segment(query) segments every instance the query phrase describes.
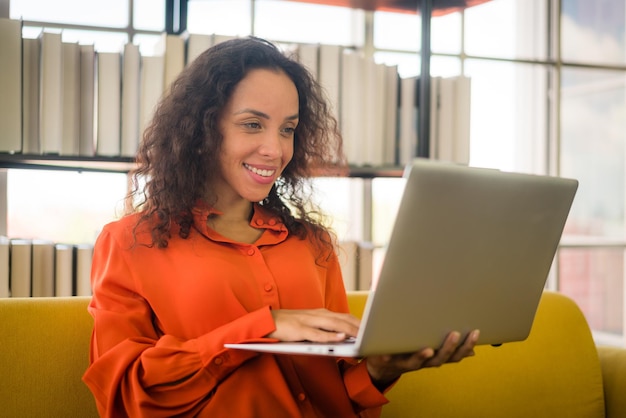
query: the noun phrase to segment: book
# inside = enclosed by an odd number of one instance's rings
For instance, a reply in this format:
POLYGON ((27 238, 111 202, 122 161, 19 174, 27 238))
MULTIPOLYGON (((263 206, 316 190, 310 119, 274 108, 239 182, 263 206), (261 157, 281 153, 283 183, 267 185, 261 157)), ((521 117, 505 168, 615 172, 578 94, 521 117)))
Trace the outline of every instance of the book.
POLYGON ((471 78, 462 75, 455 77, 455 98, 454 102, 455 110, 454 136, 455 150, 454 161, 459 164, 469 165, 470 161, 470 135, 471 95, 471 78))
POLYGON ((54 283, 55 286, 54 291, 54 296, 73 296, 74 278, 73 265, 74 249, 72 244, 55 243, 55 260, 54 283))
POLYGON ((344 152, 349 163, 358 166, 363 165, 365 150, 368 146, 364 143, 365 133, 366 118, 363 117, 365 113, 365 98, 363 97, 364 83, 364 59, 361 53, 350 49, 342 50, 341 63, 343 70, 339 83, 340 89, 339 96, 341 101, 339 117, 340 127, 343 139, 344 152))
POLYGON ((398 163, 403 166, 407 164, 416 156, 417 144, 417 87, 418 77, 405 77, 400 79, 400 94, 399 125, 398 163))
POLYGON ((0 126, 2 130, 0 137, 0 152, 16 153, 22 151, 22 65, 22 21, 0 17, 0 126))
POLYGON ((140 133, 142 134, 152 118, 155 109, 160 99, 163 92, 164 68, 164 56, 141 56, 140 83, 140 133))
POLYGON ((397 161, 398 126, 399 122, 398 118, 399 110, 399 77, 397 65, 387 65, 385 72, 385 94, 384 123, 384 142, 382 162, 385 165, 396 165, 397 161))
MULTIPOLYGON (((430 98, 430 123, 429 138, 420 138, 418 133, 418 143, 421 141, 429 141, 429 157, 433 159, 439 159, 441 152, 440 148, 441 142, 439 138, 440 118, 441 113, 440 108, 441 104, 440 87, 442 77, 431 77, 430 84, 431 93, 430 98)), ((420 111, 421 105, 418 99, 418 112, 420 111)))
POLYGON ((341 71, 341 65, 343 53, 343 47, 337 45, 319 44, 319 68, 318 81, 324 89, 333 115, 340 121, 340 105, 341 83, 342 72, 341 71))
POLYGON ((297 57, 299 62, 305 66, 309 71, 315 80, 318 80, 318 76, 319 72, 318 68, 319 62, 319 44, 299 44, 296 51, 297 57))
POLYGON ((385 115, 385 109, 388 105, 385 101, 385 89, 386 85, 385 81, 386 71, 384 64, 377 63, 371 58, 364 60, 364 78, 365 84, 363 88, 364 92, 361 99, 364 103, 364 112, 365 118, 358 118, 357 122, 362 123, 364 126, 362 165, 379 166, 383 164, 383 158, 386 138, 384 121, 385 115))
POLYGON ((172 83, 178 76, 185 66, 185 42, 183 37, 177 34, 173 34, 163 33, 157 47, 158 55, 163 55, 164 59, 164 71, 163 90, 167 91, 172 83))
POLYGON ((23 78, 22 93, 22 125, 23 129, 22 136, 22 152, 25 154, 40 154, 41 151, 39 134, 40 130, 39 92, 40 88, 40 46, 39 39, 23 38, 22 43, 23 50, 22 65, 22 74, 23 78))
POLYGON ((5 298, 10 296, 10 289, 9 285, 10 281, 10 239, 5 236, 0 236, 0 298, 5 298))
POLYGON ((55 269, 54 264, 55 260, 54 253, 55 247, 52 241, 36 239, 32 241, 32 267, 31 274, 32 286, 31 295, 34 297, 50 297, 54 296, 54 277, 55 269))
POLYGON ((80 131, 80 114, 81 110, 80 95, 80 48, 78 43, 71 43, 63 42, 62 46, 63 56, 63 101, 62 138, 60 152, 61 155, 75 156, 79 155, 80 131))
POLYGON ((39 95, 40 117, 39 133, 40 141, 40 153, 45 154, 60 154, 63 131, 62 125, 63 117, 62 109, 63 105, 63 58, 61 33, 44 32, 39 37, 41 50, 39 95))
POLYGON ((79 142, 79 155, 84 156, 91 156, 95 155, 95 111, 96 89, 96 52, 93 44, 80 45, 80 106, 79 123, 80 127, 79 142))
POLYGON ((358 262, 358 290, 371 290, 373 282, 374 246, 371 242, 362 241, 358 243, 358 250, 357 254, 358 262))
POLYGON ((188 66, 192 62, 202 53, 213 45, 214 35, 204 34, 199 34, 186 32, 182 35, 185 43, 185 65, 188 66))
POLYGON ((32 247, 31 240, 26 239, 10 238, 10 291, 11 297, 31 297, 31 249, 32 247))
POLYGON ((96 154, 100 156, 120 156, 120 145, 121 93, 121 54, 116 52, 97 52, 97 125, 96 154))
POLYGON ((357 263, 358 253, 358 245, 356 241, 350 240, 346 240, 338 242, 337 253, 338 260, 339 262, 345 289, 349 291, 358 289, 358 267, 357 263))
POLYGON ((75 287, 74 295, 78 296, 92 296, 90 276, 93 252, 93 245, 89 244, 79 244, 74 246, 74 255, 75 287))
POLYGON ((140 92, 140 56, 139 47, 131 43, 126 43, 123 53, 122 72, 121 115, 121 156, 134 157, 137 151, 139 140, 139 114, 140 92))
POLYGON ((470 79, 464 75, 454 77, 436 77, 432 78, 433 97, 436 93, 436 103, 433 98, 433 107, 431 111, 432 120, 430 149, 431 153, 431 158, 465 165, 469 165, 469 148, 470 124, 469 120, 470 106, 470 79))

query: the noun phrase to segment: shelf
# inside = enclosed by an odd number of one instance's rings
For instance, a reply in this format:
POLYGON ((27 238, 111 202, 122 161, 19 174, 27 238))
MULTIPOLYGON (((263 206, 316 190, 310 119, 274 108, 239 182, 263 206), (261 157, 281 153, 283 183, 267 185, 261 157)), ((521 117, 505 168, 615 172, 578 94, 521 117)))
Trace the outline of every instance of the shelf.
MULTIPOLYGON (((307 3, 311 3, 361 9, 371 11, 381 11, 410 13, 417 13, 423 0, 290 0, 307 3)), ((432 0, 432 16, 439 16, 459 11, 469 7, 484 3, 491 0, 432 0)))
POLYGON ((11 169, 30 169, 53 170, 101 172, 112 172, 125 173, 131 170, 134 165, 134 158, 130 157, 105 157, 99 156, 87 157, 49 155, 4 154, 3 154, 0 154, 0 168, 11 169))
MULTIPOLYGON (((0 154, 0 169, 29 169, 103 172, 111 172, 128 173, 134 166, 134 157, 104 157, 100 156, 86 157, 47 155, 0 154)), ((405 167, 397 166, 367 167, 357 167, 351 166, 347 169, 337 168, 317 171, 314 175, 328 177, 346 177, 365 178, 388 177, 402 177, 405 167)))

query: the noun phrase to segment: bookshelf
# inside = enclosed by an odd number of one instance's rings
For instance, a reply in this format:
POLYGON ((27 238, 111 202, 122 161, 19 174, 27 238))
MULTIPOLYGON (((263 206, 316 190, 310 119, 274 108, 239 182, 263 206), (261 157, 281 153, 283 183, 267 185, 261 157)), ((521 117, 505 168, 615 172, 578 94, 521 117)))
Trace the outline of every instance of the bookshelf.
MULTIPOLYGON (((21 153, 0 153, 0 195, 7 196, 7 169, 45 170, 67 170, 81 172, 127 173, 134 167, 133 157, 81 156, 66 156, 53 153, 44 154, 21 153)), ((440 7, 450 2, 431 0, 397 1, 332 1, 305 1, 304 2, 364 9, 369 11, 380 10, 421 14, 422 24, 422 32, 421 55, 426 58, 421 60, 421 73, 426 76, 419 78, 421 103, 430 103, 430 99, 425 101, 422 97, 430 97, 430 68, 429 64, 430 48, 430 19, 433 13, 439 13, 440 7)), ((320 172, 318 176, 345 176, 363 179, 363 241, 371 241, 372 193, 371 179, 388 177, 395 178, 402 176, 404 167, 391 165, 357 166, 352 165, 346 170, 334 172, 320 172)), ((187 0, 166 0, 165 27, 167 34, 181 34, 186 30, 187 0)), ((419 114, 419 137, 429 138, 430 113, 428 106, 421 106, 419 114)), ((0 235, 7 235, 7 199, 5 198, 0 205, 0 235)), ((421 141, 415 155, 425 157, 429 156, 428 141, 421 141)), ((0 0, 0 17, 9 18, 9 0, 0 0)))

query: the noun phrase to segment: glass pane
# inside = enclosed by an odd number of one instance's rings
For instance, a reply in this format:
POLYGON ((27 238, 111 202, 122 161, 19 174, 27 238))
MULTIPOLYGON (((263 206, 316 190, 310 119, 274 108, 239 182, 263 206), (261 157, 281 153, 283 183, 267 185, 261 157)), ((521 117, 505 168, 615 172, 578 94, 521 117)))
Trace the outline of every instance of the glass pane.
POLYGON ((416 14, 383 12, 374 12, 374 48, 412 51, 416 52, 420 49, 421 37, 421 18, 416 14))
POLYGON ((548 0, 496 0, 466 9, 465 14, 465 46, 467 55, 509 58, 546 59, 547 55, 548 0))
POLYGON ((82 0, 10 0, 10 17, 16 19, 60 23, 102 26, 121 28, 127 27, 129 23, 129 0, 86 1, 82 0))
POLYGON ((232 36, 246 36, 251 34, 251 4, 250 0, 190 0, 188 4, 188 15, 187 30, 192 33, 205 34, 214 34, 232 36))
POLYGON ((316 43, 353 46, 363 44, 364 16, 362 11, 356 9, 276 0, 257 0, 255 11, 255 35, 275 41, 286 41, 300 43, 316 43))
POLYGON ((165 0, 134 0, 133 7, 134 7, 133 22, 135 29, 144 30, 148 30, 163 31, 165 28, 165 0))
POLYGON ((116 32, 94 31, 70 29, 50 28, 46 28, 31 26, 24 26, 22 33, 23 37, 32 39, 36 38, 44 31, 54 33, 62 33, 62 41, 71 43, 75 42, 84 45, 93 45, 96 50, 100 52, 121 52, 125 44, 128 40, 128 35, 124 32, 116 32))
POLYGON ((159 44, 163 38, 159 35, 136 34, 133 39, 133 43, 139 46, 141 55, 144 56, 153 56, 162 53, 162 48, 159 48, 159 44))
POLYGON ((466 60, 465 74, 471 78, 470 164, 474 166, 496 168, 508 171, 515 171, 542 174, 546 173, 546 158, 548 103, 548 68, 540 65, 478 60, 466 60))
POLYGON ((563 60, 570 61, 611 64, 625 64, 626 43, 624 29, 626 21, 625 0, 562 0, 562 13, 561 17, 562 41, 561 52, 563 60))
POLYGON ((355 178, 320 177, 313 179, 313 185, 315 193, 313 197, 315 202, 319 205, 324 214, 329 217, 327 222, 337 235, 338 240, 343 241, 351 240, 358 241, 363 241, 363 180, 355 178))
POLYGON ((432 18, 431 23, 431 52, 436 53, 461 54, 461 13, 451 13, 449 14, 432 18))
POLYGON ((566 234, 619 239, 624 239, 624 217, 625 185, 626 120, 624 116, 626 109, 626 79, 622 71, 612 71, 589 69, 564 68, 562 74, 561 109, 561 175, 577 178, 580 182, 578 192, 571 211, 566 229, 566 234))
POLYGON ((569 248, 559 250, 559 291, 573 298, 581 308, 593 330, 622 335, 624 328, 623 318, 624 298, 624 251, 620 249, 575 249, 569 248))
POLYGON ((430 68, 430 72, 431 76, 451 77, 456 76, 461 74, 461 61, 458 57, 438 56, 431 56, 430 68))
POLYGON ((376 178, 372 180, 372 211, 373 215, 372 224, 372 240, 375 245, 381 247, 387 244, 389 240, 402 195, 407 181, 403 178, 376 178))
POLYGON ((104 224, 117 218, 121 213, 127 185, 126 174, 36 170, 16 170, 10 169, 7 176, 8 218, 8 236, 13 237, 46 239, 66 243, 92 243, 104 224))
POLYGON ((376 62, 391 65, 398 65, 398 72, 400 77, 404 78, 416 76, 420 73, 420 62, 418 54, 414 52, 407 53, 395 52, 379 51, 374 53, 374 58, 376 62))

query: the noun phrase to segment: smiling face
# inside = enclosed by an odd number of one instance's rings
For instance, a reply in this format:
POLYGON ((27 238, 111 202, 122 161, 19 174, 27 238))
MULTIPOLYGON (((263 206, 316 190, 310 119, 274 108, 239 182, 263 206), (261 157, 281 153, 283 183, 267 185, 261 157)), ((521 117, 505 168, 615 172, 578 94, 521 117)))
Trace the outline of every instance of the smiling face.
POLYGON ((213 186, 218 198, 216 207, 223 210, 244 200, 250 202, 259 202, 267 196, 272 186, 293 156, 294 144, 294 132, 298 122, 298 93, 294 84, 288 76, 282 72, 265 69, 256 69, 249 72, 238 84, 224 110, 220 124, 223 139, 220 158, 221 175, 213 186))

